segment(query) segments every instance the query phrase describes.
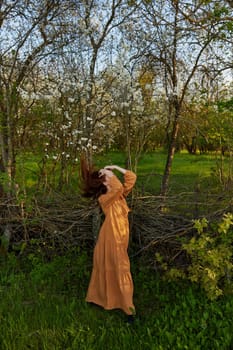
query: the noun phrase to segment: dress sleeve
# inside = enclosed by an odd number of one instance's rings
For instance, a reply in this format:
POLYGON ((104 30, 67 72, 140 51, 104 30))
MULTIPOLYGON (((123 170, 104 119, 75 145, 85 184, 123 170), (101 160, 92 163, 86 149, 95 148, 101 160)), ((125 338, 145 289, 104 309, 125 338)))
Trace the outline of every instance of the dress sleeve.
POLYGON ((111 191, 107 192, 107 193, 100 196, 98 200, 103 210, 114 202, 115 200, 120 198, 121 195, 122 197, 123 191, 123 185, 115 175, 114 175, 110 178, 110 182, 109 184, 111 188, 111 191))
POLYGON ((137 176, 136 175, 136 174, 131 171, 127 170, 124 176, 124 189, 123 193, 125 197, 126 196, 129 194, 133 187, 136 181, 137 176))

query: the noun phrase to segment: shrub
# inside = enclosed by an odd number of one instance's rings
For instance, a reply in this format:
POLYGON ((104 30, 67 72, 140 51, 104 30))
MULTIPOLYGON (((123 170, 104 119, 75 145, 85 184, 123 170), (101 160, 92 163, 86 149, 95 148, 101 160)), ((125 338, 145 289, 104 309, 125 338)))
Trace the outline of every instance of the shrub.
POLYGON ((229 289, 230 291, 232 284, 232 278, 233 264, 232 259, 233 227, 233 216, 230 212, 224 215, 219 223, 214 223, 210 224, 205 218, 196 220, 194 220, 194 227, 197 232, 196 236, 192 237, 189 242, 183 244, 183 249, 188 253, 191 258, 191 263, 188 269, 188 279, 194 282, 198 282, 204 289, 211 300, 215 299, 229 289))

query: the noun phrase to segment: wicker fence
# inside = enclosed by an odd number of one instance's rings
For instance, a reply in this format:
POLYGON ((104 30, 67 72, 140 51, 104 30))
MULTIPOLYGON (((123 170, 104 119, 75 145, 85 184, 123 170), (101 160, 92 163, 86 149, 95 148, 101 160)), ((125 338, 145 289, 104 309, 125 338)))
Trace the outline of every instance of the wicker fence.
MULTIPOLYGON (((92 249, 96 241, 101 223, 104 218, 98 206, 93 203, 86 202, 78 196, 68 197, 64 195, 58 194, 50 198, 37 199, 27 208, 24 203, 16 204, 5 201, 0 202, 0 235, 2 239, 2 251, 10 249, 21 251, 22 247, 33 249, 34 243, 49 254, 60 254, 75 247, 83 247, 92 249)), ((233 197, 230 192, 218 195, 201 196, 197 198, 197 193, 181 193, 177 196, 168 196, 165 200, 159 196, 138 196, 134 194, 128 201, 131 211, 129 215, 130 229, 130 253, 132 257, 145 255, 152 257, 156 250, 163 250, 163 254, 167 255, 169 259, 175 260, 181 255, 180 246, 180 238, 192 236, 193 230, 193 219, 205 217, 210 221, 220 219, 225 212, 233 212, 233 197)))

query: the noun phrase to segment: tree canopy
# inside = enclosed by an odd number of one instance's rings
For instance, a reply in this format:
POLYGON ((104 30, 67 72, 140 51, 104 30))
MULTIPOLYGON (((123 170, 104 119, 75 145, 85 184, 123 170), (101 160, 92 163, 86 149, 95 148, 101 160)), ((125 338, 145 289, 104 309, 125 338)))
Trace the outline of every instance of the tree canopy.
POLYGON ((28 151, 34 151, 45 165, 49 160, 60 166, 60 184, 64 179, 67 165, 76 163, 80 153, 85 151, 91 160, 93 152, 99 152, 111 148, 117 148, 125 151, 129 166, 136 166, 141 152, 161 147, 169 151, 163 179, 162 193, 166 194, 175 151, 186 148, 190 153, 215 149, 232 151, 232 146, 229 126, 232 122, 231 98, 232 94, 232 2, 212 0, 206 1, 161 0, 129 1, 123 0, 99 1, 45 0, 40 2, 33 0, 2 0, 0 8, 0 144, 1 148, 0 165, 2 171, 8 175, 10 187, 14 180, 17 154, 28 151), (217 133, 221 133, 221 144, 215 140, 217 133))

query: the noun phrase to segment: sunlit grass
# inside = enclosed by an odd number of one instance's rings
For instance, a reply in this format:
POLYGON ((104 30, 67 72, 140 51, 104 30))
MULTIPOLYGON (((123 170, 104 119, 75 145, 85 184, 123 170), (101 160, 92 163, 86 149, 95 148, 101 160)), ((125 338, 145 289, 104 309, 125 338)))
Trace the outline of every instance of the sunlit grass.
MULTIPOLYGON (((201 183, 206 184, 211 177, 212 170, 216 165, 216 160, 214 155, 191 155, 183 153, 177 153, 174 157, 172 167, 172 169, 169 181, 169 189, 170 193, 176 193, 182 191, 193 191, 198 184, 201 183)), ((144 186, 144 190, 158 194, 160 190, 162 178, 166 162, 167 156, 164 152, 154 152, 156 153, 147 154, 143 156, 139 163, 137 172, 138 176, 138 185, 144 186)))
MULTIPOLYGON (((217 159, 215 154, 203 155, 193 155, 183 152, 175 154, 172 166, 171 174, 169 180, 169 193, 174 193, 192 191, 198 186, 203 185, 204 189, 215 185, 214 181, 217 182, 217 162, 219 162, 219 158, 217 159)), ((139 191, 148 192, 155 194, 160 194, 161 183, 165 167, 167 156, 166 151, 158 150, 153 152, 143 154, 139 159, 136 171, 138 176, 137 185, 139 191)), ((31 191, 37 188, 40 170, 39 169, 41 159, 39 155, 36 156, 31 153, 22 155, 17 158, 17 172, 16 181, 20 184, 21 188, 27 189, 31 191)), ((94 155, 93 160, 96 168, 101 168, 109 164, 117 164, 123 167, 127 167, 126 155, 123 152, 113 151, 106 154, 94 155)), ((70 172, 68 182, 64 187, 65 191, 69 191, 69 185, 71 191, 78 187, 78 163, 75 168, 67 168, 66 171, 70 172)), ((48 161, 47 172, 53 178, 53 182, 58 182, 59 174, 59 168, 57 168, 51 173, 51 165, 48 161)), ((228 158, 223 159, 224 168, 226 169, 228 165, 228 158)), ((134 166, 134 157, 132 154, 132 166, 134 166)))
MULTIPOLYGON (((213 169, 216 168, 216 157, 214 154, 204 155, 193 155, 183 152, 181 153, 176 153, 173 160, 172 168, 169 183, 169 189, 170 193, 176 193, 182 191, 193 191, 197 185, 201 184, 205 187, 212 184, 212 177, 213 169)), ((136 171, 138 176, 137 183, 138 188, 144 191, 159 194, 167 158, 166 151, 158 150, 153 152, 144 154, 140 157, 136 171)), ((119 152, 110 152, 106 155, 96 156, 96 165, 99 167, 109 164, 117 164, 123 167, 126 167, 126 159, 124 154, 119 152)), ((134 163, 134 159, 132 155, 132 166, 134 163)), ((227 158, 225 162, 227 165, 227 158)))
MULTIPOLYGON (((92 266, 92 256, 80 250, 68 253, 62 257, 57 256, 50 262, 46 261, 35 246, 33 253, 16 257, 11 253, 6 260, 0 260, 0 350, 7 350, 57 350, 120 349, 189 350, 229 350, 233 348, 233 296, 225 296, 215 301, 210 302, 203 291, 196 285, 184 281, 169 283, 160 278, 154 271, 146 268, 139 258, 132 259, 132 270, 135 287, 134 299, 137 311, 137 319, 132 327, 125 322, 125 315, 119 310, 107 311, 84 302, 92 266)), ((215 155, 191 155, 184 153, 177 153, 174 158, 170 183, 170 194, 185 191, 192 191, 198 186, 206 190, 213 187, 214 181, 213 172, 216 165, 215 155)), ((158 151, 143 155, 139 160, 137 171, 137 191, 158 194, 166 161, 166 152, 158 151)), ((18 159, 18 179, 31 189, 37 184, 38 164, 39 158, 31 154, 18 159)), ((111 152, 106 155, 100 155, 94 159, 96 166, 100 168, 109 164, 117 164, 125 168, 126 164, 125 154, 117 152, 111 152)))
POLYGON ((63 257, 58 257, 48 263, 32 256, 19 263, 20 258, 12 258, 1 265, 0 274, 0 338, 1 350, 7 350, 44 349, 48 350, 59 349, 63 350, 92 349, 121 349, 125 350, 136 349, 159 349, 163 350, 192 349, 208 350, 210 349, 229 350, 233 344, 232 328, 233 324, 233 299, 227 296, 210 303, 205 294, 196 286, 186 282, 175 282, 171 283, 164 281, 155 273, 148 269, 140 267, 140 260, 132 260, 132 271, 135 287, 134 299, 137 310, 137 318, 131 327, 126 323, 125 316, 120 310, 106 311, 98 307, 85 302, 85 296, 91 270, 92 258, 79 251, 63 257))

